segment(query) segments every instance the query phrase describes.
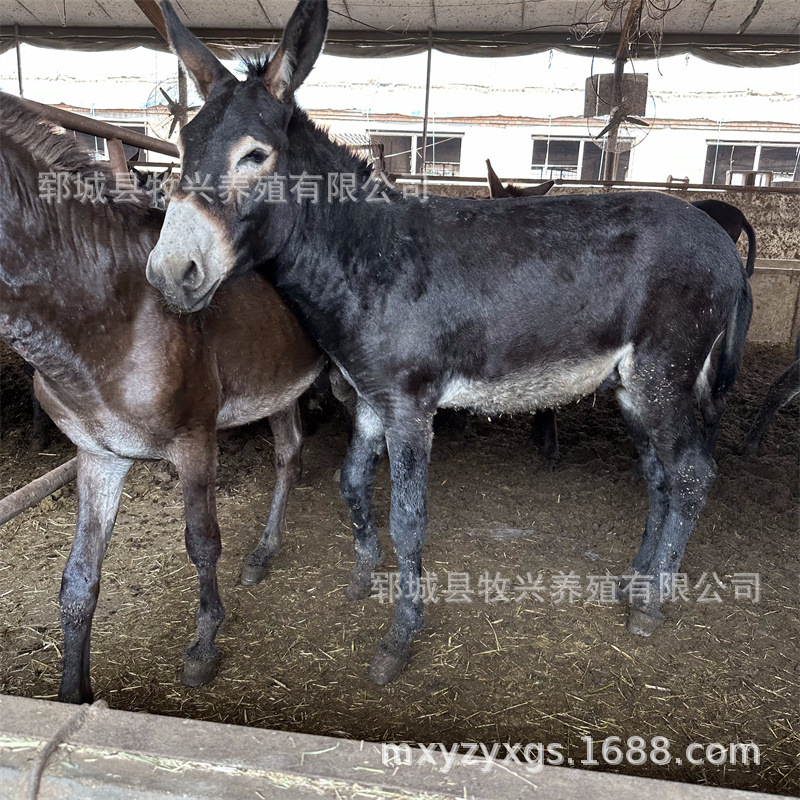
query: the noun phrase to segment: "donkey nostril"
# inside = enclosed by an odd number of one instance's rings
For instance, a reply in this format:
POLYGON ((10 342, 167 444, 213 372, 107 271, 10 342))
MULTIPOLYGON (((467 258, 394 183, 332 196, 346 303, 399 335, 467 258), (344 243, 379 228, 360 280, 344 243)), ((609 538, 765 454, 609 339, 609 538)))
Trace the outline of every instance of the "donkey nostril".
POLYGON ((193 259, 189 264, 184 274, 182 282, 185 288, 193 289, 198 287, 203 282, 203 272, 197 263, 193 259))

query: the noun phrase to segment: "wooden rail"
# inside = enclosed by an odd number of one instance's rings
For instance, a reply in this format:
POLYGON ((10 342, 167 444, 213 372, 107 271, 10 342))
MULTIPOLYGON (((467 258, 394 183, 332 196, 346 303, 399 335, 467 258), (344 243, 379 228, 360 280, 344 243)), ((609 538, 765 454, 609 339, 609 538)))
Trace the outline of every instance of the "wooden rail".
POLYGON ((176 158, 180 156, 177 147, 170 142, 155 138, 118 126, 24 98, 17 98, 20 102, 36 113, 56 124, 68 129, 110 140, 116 139, 125 144, 176 158))
POLYGON ((54 469, 4 498, 0 502, 0 525, 1 525, 42 501, 45 498, 76 478, 77 474, 77 458, 72 458, 71 460, 54 469))

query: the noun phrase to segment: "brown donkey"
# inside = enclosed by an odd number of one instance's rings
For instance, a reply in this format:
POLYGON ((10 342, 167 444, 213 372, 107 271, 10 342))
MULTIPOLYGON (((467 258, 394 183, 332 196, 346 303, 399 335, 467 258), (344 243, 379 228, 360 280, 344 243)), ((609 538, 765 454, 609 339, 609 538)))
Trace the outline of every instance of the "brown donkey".
POLYGON ((35 393, 45 410, 78 448, 78 512, 75 538, 62 578, 60 604, 65 643, 60 700, 79 703, 92 701, 89 665, 91 623, 99 592, 101 566, 112 532, 125 477, 134 459, 167 458, 175 464, 183 487, 187 550, 199 574, 200 607, 196 634, 186 653, 183 683, 200 686, 214 677, 220 657, 213 641, 225 614, 217 588, 216 567, 221 547, 215 507, 216 430, 268 417, 275 439, 277 480, 268 522, 256 549, 244 561, 242 581, 250 584, 261 579, 280 544, 288 495, 299 475, 302 439, 296 400, 320 372, 324 359, 270 285, 252 274, 221 289, 213 305, 202 316, 171 314, 144 276, 147 257, 159 236, 164 214, 135 200, 129 204, 90 196, 108 176, 69 138, 59 134, 10 96, 3 95, 0 119, 0 192, 0 336, 36 368, 35 393), (49 202, 41 196, 40 172, 65 175, 61 193, 80 196, 49 202))

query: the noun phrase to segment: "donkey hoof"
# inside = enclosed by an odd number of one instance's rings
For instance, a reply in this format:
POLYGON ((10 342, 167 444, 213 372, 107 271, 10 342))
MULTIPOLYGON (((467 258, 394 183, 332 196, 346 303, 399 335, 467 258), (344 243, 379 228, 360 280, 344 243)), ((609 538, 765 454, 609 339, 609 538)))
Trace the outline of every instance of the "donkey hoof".
POLYGON ((351 601, 357 601, 365 599, 370 596, 372 589, 371 580, 363 580, 361 577, 351 576, 349 583, 345 591, 346 598, 351 601))
POLYGON ((370 596, 372 592, 372 573, 373 565, 378 562, 370 561, 367 566, 357 560, 350 573, 349 584, 345 591, 347 599, 353 601, 363 600, 370 596))
POLYGON ((221 659, 218 655, 207 661, 192 660, 186 659, 181 681, 185 685, 191 687, 198 687, 207 684, 213 680, 217 673, 221 659))
POLYGON ((379 686, 383 686, 395 680, 402 672, 408 664, 410 660, 410 654, 408 649, 402 651, 398 653, 388 651, 383 645, 380 644, 372 660, 368 673, 369 678, 379 686))
POLYGON ((630 608, 627 623, 627 629, 630 633, 641 636, 648 637, 663 623, 664 618, 661 612, 657 611, 653 614, 647 613, 635 608, 630 608))
POLYGON ((80 705, 85 704, 92 704, 94 701, 94 696, 92 690, 84 691, 78 689, 76 690, 68 690, 60 689, 58 695, 58 700, 60 703, 80 705))
POLYGON ((240 576, 240 584, 245 586, 256 585, 265 579, 268 573, 269 569, 268 564, 253 564, 243 561, 240 576))

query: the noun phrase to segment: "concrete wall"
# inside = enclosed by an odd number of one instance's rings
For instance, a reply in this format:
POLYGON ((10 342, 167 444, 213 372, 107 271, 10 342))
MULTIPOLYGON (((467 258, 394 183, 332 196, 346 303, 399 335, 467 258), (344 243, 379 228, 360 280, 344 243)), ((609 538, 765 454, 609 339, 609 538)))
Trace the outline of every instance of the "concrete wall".
MULTIPOLYGON (((438 759, 428 760, 415 748, 405 751, 409 757, 388 761, 379 744, 110 710, 102 702, 82 707, 2 695, 0 699, 0 800, 35 797, 39 800, 236 800, 317 800, 321 798, 403 800, 458 800, 469 797, 473 800, 549 800, 591 800, 605 796, 623 800, 760 800, 767 795, 565 767, 545 766, 533 772, 527 764, 478 761, 468 764, 458 757, 447 771, 438 759)), ((790 800, 786 796, 769 795, 776 800, 790 800)))
POLYGON ((800 261, 779 261, 757 260, 755 273, 751 281, 754 304, 753 316, 748 336, 750 341, 794 343, 800 333, 800 261))

